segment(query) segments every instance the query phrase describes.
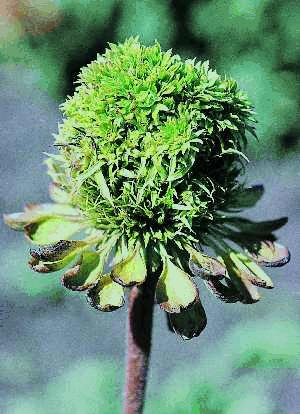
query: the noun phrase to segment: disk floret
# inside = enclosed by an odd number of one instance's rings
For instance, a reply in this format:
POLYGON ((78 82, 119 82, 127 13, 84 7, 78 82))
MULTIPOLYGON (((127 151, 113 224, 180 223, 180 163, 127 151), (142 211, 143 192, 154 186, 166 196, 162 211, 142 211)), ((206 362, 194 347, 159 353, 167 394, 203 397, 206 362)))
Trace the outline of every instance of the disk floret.
POLYGON ((56 137, 56 145, 60 147, 61 156, 49 161, 62 164, 64 184, 72 195, 72 200, 91 221, 96 228, 111 231, 118 229, 130 239, 142 233, 144 238, 166 242, 175 237, 179 240, 195 239, 195 231, 213 221, 217 210, 229 201, 237 188, 237 177, 241 171, 242 150, 246 141, 245 132, 252 129, 253 113, 247 98, 238 89, 235 81, 221 78, 217 73, 209 68, 208 62, 184 61, 170 51, 163 52, 158 43, 150 47, 141 46, 137 39, 132 38, 123 44, 113 45, 101 56, 81 71, 74 96, 68 98, 62 107, 65 118, 56 137))

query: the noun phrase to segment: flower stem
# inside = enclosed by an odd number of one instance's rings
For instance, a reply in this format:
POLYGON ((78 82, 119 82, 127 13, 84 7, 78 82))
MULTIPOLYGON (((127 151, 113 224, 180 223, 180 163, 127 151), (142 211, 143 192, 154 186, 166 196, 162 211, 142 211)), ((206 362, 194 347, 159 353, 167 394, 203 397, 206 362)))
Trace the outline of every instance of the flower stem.
POLYGON ((127 353, 126 370, 125 393, 123 412, 125 414, 141 414, 144 406, 145 393, 151 346, 152 321, 153 317, 154 291, 155 293, 156 278, 148 276, 146 282, 139 286, 132 288, 129 298, 128 315, 127 340, 127 353))

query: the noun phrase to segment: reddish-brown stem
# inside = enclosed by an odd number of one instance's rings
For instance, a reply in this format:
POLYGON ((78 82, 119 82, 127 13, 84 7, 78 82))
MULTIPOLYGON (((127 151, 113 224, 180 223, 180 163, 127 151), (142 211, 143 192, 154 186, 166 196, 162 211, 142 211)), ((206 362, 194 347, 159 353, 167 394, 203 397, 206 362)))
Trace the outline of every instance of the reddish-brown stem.
POLYGON ((128 313, 127 341, 126 374, 124 405, 123 414, 141 414, 143 410, 148 369, 151 346, 151 338, 153 313, 154 295, 156 279, 148 276, 147 280, 143 285, 132 288, 129 298, 128 313))

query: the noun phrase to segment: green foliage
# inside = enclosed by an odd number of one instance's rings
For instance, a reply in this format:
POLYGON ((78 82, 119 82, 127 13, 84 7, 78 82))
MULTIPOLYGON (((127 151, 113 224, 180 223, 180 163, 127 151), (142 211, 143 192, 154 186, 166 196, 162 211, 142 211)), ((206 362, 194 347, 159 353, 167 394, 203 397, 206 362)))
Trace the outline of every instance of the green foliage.
MULTIPOLYGON (((283 321, 276 311, 260 321, 240 323, 226 333, 225 337, 219 339, 217 344, 199 353, 199 362, 194 358, 192 363, 183 364, 178 362, 159 385, 154 387, 150 384, 149 397, 145 406, 145 414, 158 412, 164 414, 231 414, 246 413, 269 414, 281 411, 281 404, 276 395, 288 378, 292 369, 297 368, 300 348, 299 339, 299 323, 291 316, 289 322, 283 321), (256 361, 252 356, 256 353, 256 361), (251 364, 245 363, 252 359, 251 364)), ((123 376, 115 363, 93 359, 77 360, 67 369, 44 385, 38 381, 39 375, 37 368, 32 368, 33 361, 28 356, 16 355, 12 357, 7 354, 0 375, 0 381, 20 387, 26 384, 35 383, 33 391, 9 400, 5 412, 9 414, 56 413, 78 413, 93 414, 97 412, 105 414, 116 414, 120 412, 121 400, 121 381, 123 376), (22 375, 24 370, 26 376, 22 375)))
MULTIPOLYGON (((223 206, 237 186, 237 176, 242 171, 241 161, 246 140, 246 130, 254 133, 252 109, 246 97, 232 79, 222 79, 216 72, 209 69, 208 62, 182 61, 178 55, 162 51, 158 42, 150 47, 141 46, 137 39, 131 38, 123 44, 111 44, 109 49, 81 71, 74 96, 68 98, 62 107, 65 118, 56 138, 56 145, 61 148, 60 163, 57 156, 50 161, 61 167, 68 178, 67 189, 73 196, 72 203, 80 207, 96 228, 119 232, 134 240, 142 233, 145 242, 150 239, 167 242, 175 236, 180 240, 194 239, 193 234, 204 222, 213 220, 215 210, 223 206)), ((58 176, 58 183, 64 184, 58 176)))
MULTIPOLYGON (((205 39, 208 47, 207 53, 224 71, 228 72, 238 80, 248 93, 255 106, 258 116, 258 122, 257 133, 260 139, 260 149, 267 155, 280 151, 280 138, 284 136, 297 138, 299 131, 297 124, 297 108, 299 104, 299 84, 297 80, 297 76, 299 61, 299 40, 300 8, 298 3, 293 0, 284 2, 269 0, 247 0, 243 1, 233 0, 215 0, 208 2, 199 1, 194 3, 190 10, 189 20, 192 32, 200 39, 205 39)), ((251 145, 252 150, 259 158, 259 152, 251 145)))
POLYGON ((21 267, 19 262, 15 260, 16 254, 20 257, 24 256, 23 263, 26 263, 26 254, 24 254, 24 248, 14 246, 3 252, 2 257, 0 261, 1 265, 2 273, 6 278, 2 281, 5 286, 6 294, 10 296, 22 294, 31 298, 31 303, 35 298, 38 302, 42 298, 48 297, 50 300, 57 301, 61 300, 64 297, 65 293, 57 284, 57 279, 54 274, 52 278, 37 278, 29 268, 25 265, 21 267))

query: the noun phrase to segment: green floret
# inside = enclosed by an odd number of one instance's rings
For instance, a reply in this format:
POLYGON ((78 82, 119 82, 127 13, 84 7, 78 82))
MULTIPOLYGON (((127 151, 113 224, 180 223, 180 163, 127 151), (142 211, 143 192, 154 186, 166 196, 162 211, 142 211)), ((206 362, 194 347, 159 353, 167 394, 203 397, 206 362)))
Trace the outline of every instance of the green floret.
POLYGON ((96 228, 111 232, 118 232, 131 241, 142 237, 147 243, 150 239, 168 243, 176 238, 176 243, 201 240, 201 235, 209 231, 220 210, 226 210, 242 187, 236 178, 243 172, 244 148, 246 144, 246 130, 254 134, 252 107, 247 98, 238 88, 234 80, 222 78, 209 68, 208 62, 184 61, 170 51, 163 52, 158 42, 150 47, 142 46, 136 38, 131 38, 123 44, 111 44, 109 49, 81 71, 75 93, 62 106, 64 120, 56 137, 56 145, 60 147, 60 155, 52 156, 48 162, 50 174, 54 180, 71 194, 72 204, 77 205, 96 228))

